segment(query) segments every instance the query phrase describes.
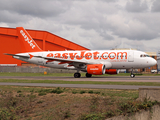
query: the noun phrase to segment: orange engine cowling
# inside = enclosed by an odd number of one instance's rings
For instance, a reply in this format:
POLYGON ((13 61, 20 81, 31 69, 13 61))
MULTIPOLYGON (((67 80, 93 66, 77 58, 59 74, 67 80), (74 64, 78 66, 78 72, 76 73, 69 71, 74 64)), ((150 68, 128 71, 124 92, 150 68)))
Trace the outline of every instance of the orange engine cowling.
POLYGON ((105 74, 105 65, 101 64, 89 64, 91 65, 87 65, 87 72, 88 74, 99 75, 105 74))
POLYGON ((117 69, 106 69, 105 72, 107 74, 118 74, 118 73, 117 69))

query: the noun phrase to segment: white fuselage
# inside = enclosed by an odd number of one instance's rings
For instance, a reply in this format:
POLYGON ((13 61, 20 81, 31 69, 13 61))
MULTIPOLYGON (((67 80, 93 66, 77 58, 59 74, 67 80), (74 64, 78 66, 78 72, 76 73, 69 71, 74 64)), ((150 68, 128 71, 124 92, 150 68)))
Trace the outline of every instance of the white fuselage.
POLYGON ((28 56, 31 55, 35 57, 28 58, 24 58, 16 56, 13 57, 27 62, 29 62, 35 64, 36 64, 49 67, 64 69, 83 69, 83 65, 90 64, 104 64, 106 67, 106 69, 125 69, 134 68, 132 69, 139 68, 143 68, 150 67, 156 64, 157 63, 156 60, 150 57, 144 52, 133 50, 99 50, 95 51, 51 51, 39 52, 21 53, 16 55, 28 56), (64 60, 64 62, 60 61, 57 60, 64 60), (48 59, 51 58, 50 60, 48 59), (66 63, 65 61, 66 59, 66 63))

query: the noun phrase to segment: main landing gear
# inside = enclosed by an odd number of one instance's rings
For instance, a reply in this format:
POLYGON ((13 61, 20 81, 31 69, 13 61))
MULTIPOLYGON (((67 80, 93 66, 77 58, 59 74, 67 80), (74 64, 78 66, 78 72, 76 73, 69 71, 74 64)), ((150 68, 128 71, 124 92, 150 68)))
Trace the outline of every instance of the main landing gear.
POLYGON ((92 74, 86 73, 86 77, 88 78, 92 77, 92 74))
POLYGON ((79 72, 75 72, 77 73, 74 73, 74 77, 76 78, 80 78, 81 76, 81 74, 79 72))
MULTIPOLYGON (((80 78, 81 76, 82 75, 78 72, 74 73, 74 75, 75 78, 80 78)), ((88 78, 92 77, 92 74, 90 74, 86 73, 86 77, 88 78)))
POLYGON ((133 69, 132 69, 130 77, 133 78, 135 77, 135 74, 133 74, 133 69))

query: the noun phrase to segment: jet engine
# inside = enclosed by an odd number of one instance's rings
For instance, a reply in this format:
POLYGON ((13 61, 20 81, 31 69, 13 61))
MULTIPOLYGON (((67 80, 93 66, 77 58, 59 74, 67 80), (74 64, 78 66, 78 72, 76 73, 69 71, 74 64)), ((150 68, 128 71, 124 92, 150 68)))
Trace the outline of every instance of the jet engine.
POLYGON ((119 72, 118 73, 117 69, 106 69, 105 72, 105 74, 118 74, 119 72))
POLYGON ((105 74, 105 65, 101 64, 91 64, 87 65, 87 72, 88 74, 99 75, 105 74))

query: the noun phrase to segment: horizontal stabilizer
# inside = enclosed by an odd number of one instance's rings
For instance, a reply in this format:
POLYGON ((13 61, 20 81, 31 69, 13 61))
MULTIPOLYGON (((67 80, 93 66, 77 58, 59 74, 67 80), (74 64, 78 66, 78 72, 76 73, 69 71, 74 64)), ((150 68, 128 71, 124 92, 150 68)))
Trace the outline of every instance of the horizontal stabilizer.
POLYGON ((26 58, 30 58, 30 56, 26 56, 13 54, 4 53, 4 55, 7 55, 20 57, 26 58))

